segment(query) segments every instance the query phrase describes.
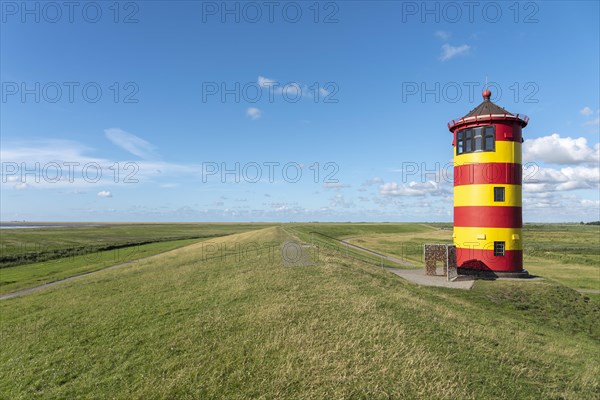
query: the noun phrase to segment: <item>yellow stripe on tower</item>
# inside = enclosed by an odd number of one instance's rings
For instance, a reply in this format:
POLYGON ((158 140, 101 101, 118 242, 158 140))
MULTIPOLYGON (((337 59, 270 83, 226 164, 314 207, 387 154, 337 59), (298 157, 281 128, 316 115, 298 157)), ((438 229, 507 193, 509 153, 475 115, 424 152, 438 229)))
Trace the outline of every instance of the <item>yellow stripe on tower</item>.
POLYGON ((457 155, 454 156, 455 165, 471 164, 478 163, 522 163, 522 159, 521 150, 522 144, 518 142, 508 141, 496 141, 495 145, 496 147, 495 151, 482 151, 457 155))
POLYGON ((454 244, 459 248, 467 248, 484 249, 493 250, 493 241, 501 241, 505 242, 506 250, 522 250, 521 228, 496 228, 474 227, 454 227, 454 236, 453 234, 454 244))
POLYGON ((467 206, 514 206, 518 207, 522 206, 522 185, 487 184, 483 184, 479 185, 462 185, 454 187, 454 207, 467 206), (505 187, 505 201, 501 202, 494 202, 494 187, 505 187))

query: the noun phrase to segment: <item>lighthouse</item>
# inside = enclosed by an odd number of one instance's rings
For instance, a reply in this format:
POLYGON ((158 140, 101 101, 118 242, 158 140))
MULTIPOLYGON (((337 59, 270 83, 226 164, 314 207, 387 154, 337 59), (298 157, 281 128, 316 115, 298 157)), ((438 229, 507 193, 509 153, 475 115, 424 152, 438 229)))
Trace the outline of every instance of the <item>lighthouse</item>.
POLYGON ((491 93, 487 88, 482 92, 483 102, 463 117, 448 123, 448 128, 453 135, 454 161, 454 223, 453 240, 456 247, 456 260, 459 273, 466 274, 489 274, 497 276, 527 277, 528 273, 523 267, 522 208, 522 130, 528 123, 528 116, 511 113, 490 101, 491 93))

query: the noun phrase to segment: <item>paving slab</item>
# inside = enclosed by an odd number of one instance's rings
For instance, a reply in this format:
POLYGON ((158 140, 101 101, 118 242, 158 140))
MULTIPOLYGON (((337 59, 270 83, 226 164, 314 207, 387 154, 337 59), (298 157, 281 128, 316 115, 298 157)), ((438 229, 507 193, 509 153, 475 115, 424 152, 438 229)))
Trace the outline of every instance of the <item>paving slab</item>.
POLYGON ((467 290, 471 289, 475 281, 472 277, 467 277, 459 276, 455 281, 448 281, 446 276, 441 274, 433 276, 431 275, 426 275, 424 270, 412 270, 393 268, 387 268, 385 269, 407 280, 422 286, 430 286, 451 288, 467 290))

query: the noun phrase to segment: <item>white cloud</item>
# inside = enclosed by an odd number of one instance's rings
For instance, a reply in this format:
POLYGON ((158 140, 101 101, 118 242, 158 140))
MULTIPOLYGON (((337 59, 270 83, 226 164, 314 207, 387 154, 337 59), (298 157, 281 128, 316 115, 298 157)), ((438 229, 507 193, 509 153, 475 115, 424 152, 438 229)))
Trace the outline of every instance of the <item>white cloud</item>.
POLYGON ((600 124, 600 117, 596 116, 594 119, 594 114, 598 115, 599 113, 600 115, 600 109, 599 109, 595 112, 588 106, 586 106, 580 110, 580 114, 584 116, 585 117, 589 117, 593 119, 589 119, 583 123, 583 126, 589 126, 598 127, 600 124))
POLYGON ((524 193, 523 200, 523 207, 524 217, 526 220, 549 221, 562 221, 597 220, 598 210, 600 206, 600 201, 596 199, 592 199, 582 198, 575 195, 551 192, 524 193))
POLYGON ((101 191, 97 193, 97 196, 104 198, 108 198, 112 197, 112 193, 109 191, 101 191))
POLYGON ((343 195, 339 194, 336 194, 335 196, 330 199, 330 203, 331 207, 338 208, 351 208, 355 207, 355 206, 354 202, 350 199, 346 199, 343 195))
POLYGON ((13 184, 20 183, 27 183, 30 188, 68 188, 72 190, 92 185, 100 189, 109 188, 115 184, 130 183, 142 182, 146 183, 158 178, 165 180, 171 178, 180 179, 184 177, 196 180, 203 178, 203 164, 180 164, 161 161, 143 161, 127 162, 119 160, 92 156, 94 149, 82 145, 76 142, 52 139, 48 140, 2 143, 0 150, 0 159, 7 165, 16 166, 13 170, 3 168, 0 185, 3 189, 9 186, 16 189, 13 184), (23 174, 24 169, 34 170, 35 174, 23 174), (115 165, 119 165, 119 175, 115 171, 115 165), (98 180, 95 179, 97 171, 101 172, 98 180), (118 182, 114 181, 117 176, 118 182), (21 168, 24 163, 25 167, 21 168))
POLYGON ((564 167, 560 169, 544 168, 538 168, 532 175, 524 174, 524 190, 528 193, 546 193, 562 191, 568 191, 580 189, 593 189, 597 190, 600 186, 600 167, 596 166, 575 166, 571 167, 564 167))
POLYGON ((424 196, 428 194, 435 196, 440 196, 448 193, 448 191, 442 188, 440 184, 433 181, 429 181, 424 183, 420 183, 412 181, 406 186, 402 186, 395 182, 385 183, 380 186, 379 193, 384 196, 424 196))
POLYGON ((361 186, 370 186, 383 183, 383 180, 379 177, 376 176, 362 183, 361 186))
POLYGON ((450 36, 451 36, 450 32, 444 31, 436 31, 435 34, 435 36, 445 41, 449 40, 450 36))
POLYGON ((600 145, 597 143, 592 147, 588 145, 587 139, 583 137, 577 138, 568 137, 562 138, 559 134, 555 133, 549 136, 526 140, 523 145, 523 159, 526 161, 540 161, 557 164, 569 164, 592 163, 600 161, 600 145))
POLYGON ((561 169, 561 172, 570 180, 581 180, 592 183, 600 183, 600 167, 596 166, 594 167, 576 166, 574 167, 566 167, 561 169))
POLYGON ((22 162, 29 162, 33 161, 41 163, 54 162, 58 160, 63 161, 71 161, 94 162, 99 160, 91 157, 83 158, 82 154, 91 150, 90 148, 73 141, 49 139, 50 140, 29 141, 13 143, 2 143, 0 150, 0 156, 3 162, 15 162, 19 164, 22 162))
POLYGON ((586 126, 591 126, 600 125, 600 117, 599 117, 592 120, 588 121, 583 124, 586 126))
POLYGON ((21 182, 14 185, 14 188, 18 190, 25 190, 29 188, 31 186, 25 182, 21 182))
POLYGON ((257 80, 258 85, 262 88, 269 88, 269 87, 274 85, 278 85, 278 82, 274 80, 268 78, 262 77, 264 76, 259 76, 257 80))
POLYGON ((440 58, 442 61, 446 61, 460 55, 464 55, 468 53, 470 49, 469 45, 464 44, 460 46, 452 46, 448 44, 444 44, 442 47, 442 52, 440 58))
POLYGON ((301 86, 301 85, 295 82, 289 82, 281 89, 281 93, 285 96, 286 99, 290 99, 291 102, 302 97, 303 96, 307 96, 308 92, 308 87, 307 89, 305 85, 305 91, 301 86))
MULTIPOLYGON (((288 101, 298 101, 302 98, 311 99, 317 98, 318 96, 325 97, 329 96, 331 92, 323 87, 318 87, 317 91, 311 85, 311 87, 296 81, 281 82, 261 76, 259 76, 256 83, 263 89, 269 89, 269 96, 275 95, 282 95, 288 101)), ((304 124, 305 123, 310 121, 303 120, 304 124)))
POLYGON ((144 159, 149 159, 156 158, 156 154, 154 151, 154 146, 145 140, 133 134, 124 131, 118 128, 105 129, 105 135, 111 142, 132 154, 144 159))
POLYGON ((350 187, 350 185, 337 182, 324 182, 322 186, 327 189, 339 189, 346 188, 350 187))
POLYGON ((246 111, 246 116, 247 116, 253 120, 255 120, 261 118, 262 114, 262 111, 259 109, 255 107, 249 107, 246 111))

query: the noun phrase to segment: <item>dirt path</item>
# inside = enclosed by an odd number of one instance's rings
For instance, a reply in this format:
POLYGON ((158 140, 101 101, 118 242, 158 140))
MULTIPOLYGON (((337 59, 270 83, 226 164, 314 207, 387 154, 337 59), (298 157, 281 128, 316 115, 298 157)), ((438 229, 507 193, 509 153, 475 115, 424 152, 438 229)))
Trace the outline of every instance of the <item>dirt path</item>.
MULTIPOLYGON (((386 270, 418 285, 429 286, 443 287, 468 290, 471 289, 474 283, 474 279, 469 277, 462 277, 458 280, 452 281, 448 281, 445 275, 442 274, 434 276, 426 275, 424 269, 411 269, 411 270, 396 268, 386 268, 386 270)), ((349 243, 345 240, 340 240, 341 243, 356 250, 375 255, 398 264, 410 267, 414 267, 414 265, 406 261, 390 256, 383 254, 349 243)))
POLYGON ((379 253, 350 243, 345 240, 340 240, 339 242, 348 247, 367 253, 374 255, 401 265, 409 267, 414 267, 414 265, 408 262, 395 257, 379 253))
POLYGON ((46 283, 36 286, 19 290, 5 294, 0 295, 0 301, 23 295, 29 294, 51 286, 57 285, 66 282, 70 281, 93 274, 117 268, 136 263, 140 261, 146 260, 165 254, 196 244, 196 242, 188 245, 169 250, 142 258, 118 264, 97 270, 88 272, 51 282, 46 283))

